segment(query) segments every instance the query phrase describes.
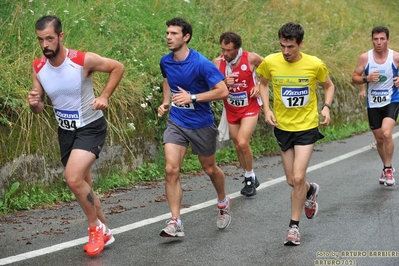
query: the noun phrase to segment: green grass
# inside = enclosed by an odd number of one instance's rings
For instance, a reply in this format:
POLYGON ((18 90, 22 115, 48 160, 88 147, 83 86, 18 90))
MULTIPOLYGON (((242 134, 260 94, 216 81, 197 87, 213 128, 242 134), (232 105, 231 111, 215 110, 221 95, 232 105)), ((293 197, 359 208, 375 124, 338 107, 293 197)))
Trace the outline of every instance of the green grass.
MULTIPOLYGON (((222 32, 230 30, 235 31, 243 37, 243 48, 265 56, 280 49, 276 33, 282 24, 291 21, 299 22, 305 28, 304 52, 316 55, 326 62, 336 87, 336 96, 333 104, 332 125, 322 130, 325 137, 322 142, 348 137, 352 134, 368 130, 363 101, 357 97, 358 86, 351 84, 351 77, 358 55, 371 47, 371 28, 379 24, 388 26, 391 31, 391 49, 399 48, 399 27, 395 21, 398 5, 395 1, 345 0, 308 1, 290 0, 249 1, 239 0, 106 0, 57 0, 53 1, 35 0, 2 0, 0 4, 0 85, 1 90, 0 101, 0 168, 23 155, 36 155, 43 159, 43 166, 31 165, 28 171, 40 176, 43 167, 50 165, 59 166, 59 155, 55 123, 51 107, 47 106, 44 115, 33 115, 27 106, 27 94, 31 89, 30 70, 32 61, 42 55, 35 34, 34 23, 43 14, 55 14, 62 19, 65 34, 64 43, 66 47, 92 52, 121 61, 126 67, 125 76, 112 98, 110 106, 105 112, 110 127, 107 142, 122 146, 127 151, 126 160, 132 160, 141 150, 132 148, 143 144, 142 138, 161 146, 156 158, 146 158, 141 166, 130 170, 107 169, 102 172, 95 185, 101 192, 120 186, 128 186, 137 182, 163 178, 164 168, 161 140, 166 118, 158 119, 156 110, 162 100, 160 88, 162 81, 159 65, 160 57, 169 52, 164 41, 167 20, 177 16, 185 17, 192 23, 194 31, 190 46, 211 59, 220 54, 218 39, 222 32)), ((0 212, 31 208, 45 202, 74 199, 66 192, 65 183, 60 182, 52 192, 47 190, 48 184, 39 181, 30 186, 20 173, 14 172, 0 198, 0 212), (13 184, 19 184, 15 192, 13 184)), ((252 149, 255 156, 275 153, 279 149, 269 128, 259 123, 252 140, 252 149)), ((215 155, 221 164, 237 160, 234 147, 228 147, 215 155)), ((188 155, 182 167, 184 171, 198 171, 199 165, 196 156, 188 155)), ((100 92, 106 79, 106 75, 95 74, 95 91, 100 92)), ((214 103, 215 114, 217 122, 221 113, 220 104, 214 103)), ((321 91, 319 99, 324 97, 321 91)))

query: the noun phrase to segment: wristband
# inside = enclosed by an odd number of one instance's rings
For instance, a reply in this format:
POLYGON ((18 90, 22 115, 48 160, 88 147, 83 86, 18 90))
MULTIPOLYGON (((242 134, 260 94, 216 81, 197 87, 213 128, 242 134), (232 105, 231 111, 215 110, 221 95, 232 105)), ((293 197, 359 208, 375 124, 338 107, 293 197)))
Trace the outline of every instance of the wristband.
POLYGON ((331 105, 326 103, 322 106, 325 107, 323 106, 328 107, 331 111, 331 105))
POLYGON ((196 94, 191 94, 190 96, 192 103, 195 103, 197 99, 196 94))

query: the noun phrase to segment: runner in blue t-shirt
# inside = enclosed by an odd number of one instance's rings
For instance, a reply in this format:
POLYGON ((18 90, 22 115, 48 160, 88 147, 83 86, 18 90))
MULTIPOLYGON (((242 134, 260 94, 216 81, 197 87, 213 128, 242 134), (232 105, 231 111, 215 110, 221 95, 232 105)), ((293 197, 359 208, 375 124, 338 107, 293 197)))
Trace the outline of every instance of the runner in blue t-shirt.
MULTIPOLYGON (((204 102, 198 100, 194 103, 190 100, 188 96, 195 95, 205 92, 209 92, 209 88, 219 85, 219 89, 225 89, 218 83, 224 80, 224 77, 218 69, 210 61, 197 51, 187 48, 187 54, 183 61, 174 61, 175 52, 170 53, 162 58, 160 64, 160 68, 169 88, 172 96, 181 93, 179 87, 183 89, 187 92, 186 96, 187 103, 183 104, 182 103, 176 104, 172 103, 172 107, 170 111, 170 119, 181 127, 192 129, 197 129, 207 127, 214 125, 214 120, 210 105, 209 98, 204 102)), ((213 94, 219 99, 224 96, 220 92, 220 90, 216 90, 213 94)), ((164 100, 169 102, 169 98, 164 100)))
POLYGON ((163 102, 158 109, 158 116, 162 116, 169 111, 169 106, 171 105, 166 129, 164 133, 164 145, 166 165, 165 169, 166 173, 166 194, 172 216, 167 222, 167 226, 161 231, 160 236, 165 237, 184 237, 184 230, 180 215, 180 207, 183 194, 179 177, 180 169, 189 144, 191 144, 192 153, 197 155, 204 171, 211 179, 217 193, 218 201, 217 205, 218 213, 217 225, 219 229, 225 229, 231 222, 230 211, 231 202, 225 192, 225 176, 223 172, 216 164, 215 158, 217 135, 217 131, 209 101, 227 99, 228 93, 223 76, 213 63, 198 52, 187 47, 192 35, 192 28, 189 22, 181 18, 175 18, 166 22, 166 39, 168 47, 172 52, 161 58, 160 66, 163 77, 163 102))

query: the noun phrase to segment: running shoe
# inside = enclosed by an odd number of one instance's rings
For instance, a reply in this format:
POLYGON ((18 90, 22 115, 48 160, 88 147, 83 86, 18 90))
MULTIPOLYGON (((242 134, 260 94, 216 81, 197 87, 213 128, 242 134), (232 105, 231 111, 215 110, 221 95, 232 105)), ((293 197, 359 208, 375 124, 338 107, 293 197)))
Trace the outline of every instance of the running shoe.
POLYGON ((84 251, 90 256, 94 256, 99 254, 104 248, 104 232, 105 228, 103 224, 98 225, 100 226, 89 226, 89 238, 88 242, 89 243, 84 246, 84 251))
POLYGON ((220 229, 224 229, 229 226, 229 225, 231 221, 230 206, 231 208, 231 201, 230 197, 227 197, 228 201, 227 205, 219 206, 219 205, 217 206, 218 212, 217 227, 220 229))
POLYGON ((391 186, 395 185, 395 178, 393 176, 393 169, 391 168, 387 168, 384 170, 385 174, 385 186, 391 186))
POLYGON ((319 185, 316 183, 312 183, 309 185, 313 186, 314 190, 312 195, 308 198, 306 199, 304 207, 305 214, 308 219, 311 219, 315 217, 318 211, 318 207, 317 198, 319 191, 319 185))
POLYGON ((113 243, 115 240, 111 231, 111 229, 108 229, 108 233, 107 231, 104 235, 104 246, 107 246, 113 243))
POLYGON ((171 219, 166 221, 167 224, 166 228, 163 229, 160 234, 161 237, 185 237, 183 224, 179 225, 178 223, 178 219, 176 217, 172 217, 171 219))
POLYGON ((258 180, 255 175, 254 179, 253 181, 252 177, 246 177, 242 183, 245 183, 245 185, 243 189, 241 190, 241 194, 246 196, 249 197, 256 195, 257 192, 256 189, 260 184, 258 180))
POLYGON ((296 246, 300 244, 300 236, 299 229, 297 225, 293 225, 289 228, 288 233, 288 234, 285 241, 284 240, 284 245, 296 246))
POLYGON ((381 173, 381 175, 379 179, 379 183, 382 185, 384 185, 386 180, 385 174, 385 170, 383 169, 381 173))

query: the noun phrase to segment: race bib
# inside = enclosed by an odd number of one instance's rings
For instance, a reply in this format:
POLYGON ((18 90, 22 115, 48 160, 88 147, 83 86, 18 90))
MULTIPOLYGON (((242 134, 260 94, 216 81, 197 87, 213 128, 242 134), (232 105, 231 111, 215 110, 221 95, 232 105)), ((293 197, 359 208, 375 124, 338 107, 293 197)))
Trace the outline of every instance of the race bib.
POLYGON ((71 131, 75 130, 80 127, 80 119, 79 112, 77 111, 70 111, 64 110, 54 109, 55 115, 58 122, 60 128, 67 130, 71 130, 71 131))
POLYGON ((368 96, 369 97, 368 99, 371 107, 372 106, 377 106, 375 107, 381 106, 385 106, 387 102, 388 103, 389 103, 391 99, 389 90, 387 89, 383 89, 385 90, 371 90, 371 91, 368 96))
POLYGON ((175 107, 183 109, 190 109, 194 110, 195 108, 194 109, 194 105, 195 104, 191 103, 180 105, 175 105, 172 100, 172 106, 175 107))
POLYGON ((310 96, 309 95, 310 92, 309 87, 301 87, 297 88, 291 87, 282 87, 282 101, 285 107, 288 108, 294 108, 306 106, 308 104, 310 96))
POLYGON ((235 107, 243 107, 248 106, 248 99, 247 94, 245 91, 243 92, 234 93, 230 92, 227 101, 228 104, 235 107))
MULTIPOLYGON (((185 104, 181 105, 177 105, 173 103, 175 102, 171 101, 172 102, 172 106, 175 107, 183 109, 189 109, 194 110, 195 108, 194 109, 194 104, 192 103, 185 104)), ((172 98, 173 96, 176 93, 172 93, 172 98)))

